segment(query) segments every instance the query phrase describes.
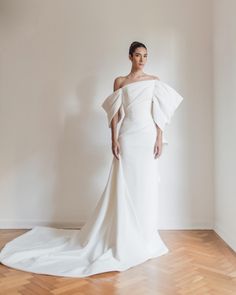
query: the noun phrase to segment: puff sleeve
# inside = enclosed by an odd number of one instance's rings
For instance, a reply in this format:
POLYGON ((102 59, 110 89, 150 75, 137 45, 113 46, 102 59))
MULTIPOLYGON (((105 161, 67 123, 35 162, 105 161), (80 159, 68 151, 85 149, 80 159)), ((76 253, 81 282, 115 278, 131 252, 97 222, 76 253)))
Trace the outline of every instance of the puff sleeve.
MULTIPOLYGON (((152 99, 153 104, 152 105, 152 115, 155 122, 162 131, 164 131, 166 124, 170 124, 171 120, 171 118, 173 115, 175 111, 180 104, 182 102, 183 98, 179 93, 166 83, 159 80, 156 80, 154 85, 154 89, 152 99)), ((164 137, 163 135, 164 141, 164 143, 168 143, 164 137)))
POLYGON ((107 115, 108 125, 110 129, 111 127, 111 123, 112 119, 117 112, 118 111, 119 111, 118 116, 118 122, 123 118, 124 114, 122 102, 122 90, 123 89, 119 88, 106 98, 101 105, 107 115))

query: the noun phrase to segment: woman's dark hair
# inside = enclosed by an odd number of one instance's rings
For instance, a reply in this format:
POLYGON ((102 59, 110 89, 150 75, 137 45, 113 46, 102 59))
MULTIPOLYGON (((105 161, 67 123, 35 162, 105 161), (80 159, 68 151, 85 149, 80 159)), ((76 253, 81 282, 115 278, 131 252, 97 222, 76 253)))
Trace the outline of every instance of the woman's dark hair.
POLYGON ((136 48, 142 47, 146 49, 147 49, 145 45, 142 43, 135 41, 131 43, 129 50, 129 55, 133 56, 134 51, 135 53, 136 48))

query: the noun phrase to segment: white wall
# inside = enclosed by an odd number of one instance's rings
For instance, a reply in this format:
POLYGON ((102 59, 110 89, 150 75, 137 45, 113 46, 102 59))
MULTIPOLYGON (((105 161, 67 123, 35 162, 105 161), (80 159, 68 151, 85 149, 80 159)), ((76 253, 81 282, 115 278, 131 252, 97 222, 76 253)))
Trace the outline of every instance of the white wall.
POLYGON ((236 60, 236 43, 235 39, 236 33, 236 20, 235 18, 236 4, 235 0, 216 0, 214 3, 214 89, 214 142, 215 174, 215 230, 236 252, 236 187, 235 178, 236 157, 235 153, 236 149, 236 60))
POLYGON ((165 148, 161 160, 161 195, 159 211, 160 221, 160 228, 213 228, 213 169, 212 56, 212 4, 210 0, 189 0, 169 1, 165 0, 129 1, 56 1, 18 1, 0 0, 0 55, 1 61, 0 84, 0 133, 1 141, 0 164, 0 228, 26 228, 39 224, 54 224, 66 226, 79 226, 85 221, 105 186, 112 157, 110 146, 110 131, 107 127, 105 114, 100 105, 104 98, 112 92, 113 80, 117 75, 125 75, 129 72, 128 47, 132 41, 137 40, 146 43, 150 58, 144 72, 155 74, 178 90, 185 99, 175 115, 167 131, 169 146, 165 148))

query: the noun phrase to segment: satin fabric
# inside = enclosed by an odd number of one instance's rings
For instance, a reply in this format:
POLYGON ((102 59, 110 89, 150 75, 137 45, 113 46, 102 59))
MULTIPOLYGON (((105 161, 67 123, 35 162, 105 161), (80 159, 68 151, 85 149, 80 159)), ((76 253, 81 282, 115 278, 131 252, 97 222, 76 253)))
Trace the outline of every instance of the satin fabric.
MULTIPOLYGON (((0 252, 0 262, 10 267, 35 273, 71 277, 84 277, 110 271, 124 271, 149 259, 163 255, 170 252, 158 233, 157 216, 160 176, 158 158, 154 159, 153 149, 156 138, 156 123, 164 132, 166 124, 169 124, 176 109, 183 99, 172 87, 162 81, 153 79, 131 83, 115 91, 105 98, 101 105, 106 113, 109 127, 111 127, 111 121, 118 110, 120 125, 118 139, 120 146, 120 156, 119 160, 113 157, 105 187, 92 213, 81 230, 71 229, 61 229, 43 226, 37 226, 7 243, 0 252)), ((167 145, 167 141, 163 135, 163 143, 167 145)))

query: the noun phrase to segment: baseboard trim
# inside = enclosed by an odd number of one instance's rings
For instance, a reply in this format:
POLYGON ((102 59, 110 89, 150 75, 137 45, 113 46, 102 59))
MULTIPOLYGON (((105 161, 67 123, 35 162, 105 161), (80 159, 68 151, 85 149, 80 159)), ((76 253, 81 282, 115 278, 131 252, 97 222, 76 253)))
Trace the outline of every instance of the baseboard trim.
POLYGON ((194 229, 198 230, 207 229, 205 230, 213 229, 213 223, 210 221, 191 221, 187 220, 175 221, 171 220, 164 223, 159 223, 159 227, 158 228, 162 230, 188 230, 194 229))
MULTIPOLYGON (((11 220, 0 220, 0 229, 30 229, 36 226, 49 226, 59 228, 80 228, 86 223, 81 221, 79 222, 72 222, 74 221, 68 222, 69 221, 63 222, 59 221, 61 222, 54 221, 56 222, 46 221, 24 220, 25 221, 19 220, 21 221, 11 220)), ((195 229, 213 229, 213 227, 212 222, 206 221, 205 222, 199 221, 179 221, 179 222, 171 220, 166 222, 162 224, 162 223, 159 224, 158 229, 163 230, 185 230, 190 229, 188 230, 195 229)))
POLYGON ((214 226, 214 230, 224 241, 230 248, 232 248, 233 251, 236 252, 236 238, 234 237, 226 230, 221 226, 219 224, 215 224, 214 226))
POLYGON ((34 221, 30 220, 24 221, 13 221, 7 220, 9 221, 0 220, 0 229, 30 229, 36 226, 45 226, 59 228, 72 228, 77 229, 81 228, 84 224, 84 222, 60 222, 40 221, 34 221))

